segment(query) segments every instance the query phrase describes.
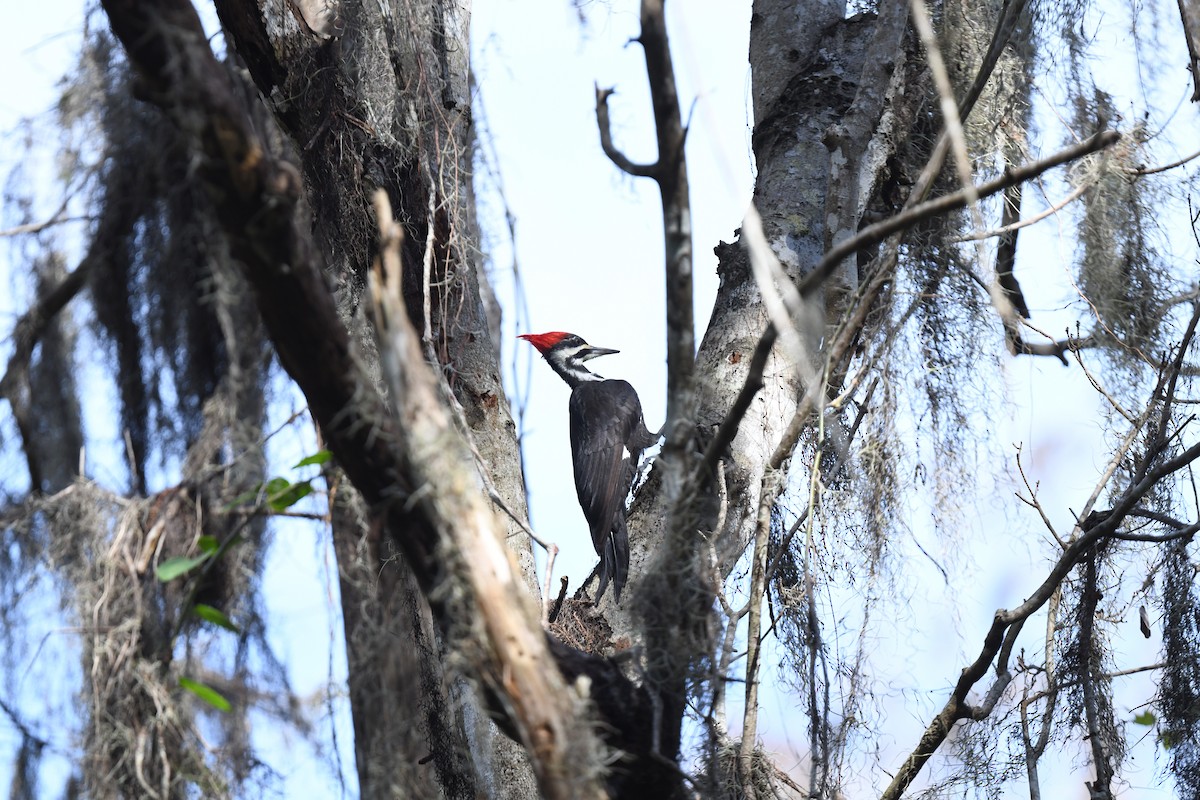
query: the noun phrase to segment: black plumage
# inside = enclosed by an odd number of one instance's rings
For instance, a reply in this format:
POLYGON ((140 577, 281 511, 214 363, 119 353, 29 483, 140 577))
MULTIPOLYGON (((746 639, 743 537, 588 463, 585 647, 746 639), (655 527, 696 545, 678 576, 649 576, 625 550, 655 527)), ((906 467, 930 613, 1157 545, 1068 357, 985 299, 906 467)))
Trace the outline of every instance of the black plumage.
POLYGON ((639 399, 632 386, 624 380, 604 380, 596 382, 582 382, 573 389, 569 403, 571 441, 577 497, 589 525, 594 547, 600 559, 597 600, 601 599, 611 579, 618 601, 628 576, 629 552, 625 500, 633 482, 641 452, 656 442, 657 436, 646 429, 639 399))

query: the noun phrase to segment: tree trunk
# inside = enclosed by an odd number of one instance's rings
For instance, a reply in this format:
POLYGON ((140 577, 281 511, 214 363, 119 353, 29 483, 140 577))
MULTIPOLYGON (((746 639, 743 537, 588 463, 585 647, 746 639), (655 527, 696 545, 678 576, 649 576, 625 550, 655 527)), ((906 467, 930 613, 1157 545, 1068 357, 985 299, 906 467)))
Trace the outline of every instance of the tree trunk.
MULTIPOLYGON (((274 19, 285 33, 272 38, 263 19, 277 12, 269 4, 217 0, 222 21, 302 163, 318 239, 336 289, 342 320, 352 334, 359 356, 378 381, 377 346, 360 308, 377 236, 370 190, 385 187, 405 228, 404 260, 405 294, 410 318, 424 334, 428 353, 442 366, 483 463, 502 502, 521 520, 527 519, 521 462, 479 282, 473 200, 470 184, 471 133, 468 97, 469 4, 446 0, 419 7, 408 4, 332 4, 345 35, 331 40, 312 35, 287 16, 274 19)), ((527 759, 518 744, 498 734, 482 710, 455 711, 473 693, 454 690, 444 667, 439 639, 429 626, 427 606, 362 510, 334 515, 334 536, 339 562, 360 783, 363 797, 391 796, 397 786, 422 786, 435 797, 434 767, 445 797, 528 797, 537 791, 527 759), (428 742, 413 742, 412 711, 420 707, 428 742), (411 760, 433 756, 427 767, 411 760)), ((530 541, 516 521, 508 519, 508 540, 532 592, 537 586, 530 541)), ((355 490, 346 483, 347 504, 358 506, 355 490)))
MULTIPOLYGON (((833 219, 839 241, 858 228, 887 160, 904 141, 906 69, 902 39, 907 12, 887 12, 881 25, 873 14, 842 19, 842 2, 768 0, 755 3, 751 26, 751 58, 755 123, 753 143, 759 173, 754 197, 768 242, 792 281, 797 281, 815 266, 829 246, 833 219), (847 190, 835 198, 829 190, 835 179, 839 182, 847 190)), ((631 558, 629 599, 617 606, 607 599, 602 606, 617 650, 642 642, 671 662, 661 689, 662 753, 678 746, 682 694, 689 678, 713 679, 704 663, 716 646, 710 617, 713 596, 753 539, 761 508, 770 508, 781 489, 797 436, 786 437, 809 420, 793 419, 804 390, 796 364, 777 345, 767 355, 759 389, 716 474, 707 475, 672 507, 672 493, 658 464, 636 498, 629 518, 631 558)), ((702 449, 729 413, 751 374, 756 349, 768 329, 768 315, 745 249, 741 243, 718 245, 720 285, 714 308, 697 355, 696 412, 697 443, 702 449)), ((812 362, 818 363, 822 325, 807 331, 812 362)), ((828 328, 842 321, 836 317, 825 321, 828 328)))

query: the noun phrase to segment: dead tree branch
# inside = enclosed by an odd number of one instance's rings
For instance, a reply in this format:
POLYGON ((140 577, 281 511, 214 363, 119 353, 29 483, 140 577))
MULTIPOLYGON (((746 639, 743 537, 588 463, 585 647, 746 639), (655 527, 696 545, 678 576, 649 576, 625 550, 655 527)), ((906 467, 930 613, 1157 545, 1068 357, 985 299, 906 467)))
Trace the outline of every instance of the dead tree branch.
MULTIPOLYGON (((902 231, 929 217, 964 207, 967 202, 967 194, 961 190, 926 202, 917 204, 895 216, 863 228, 857 235, 838 244, 825 254, 815 268, 798 283, 797 287, 802 297, 811 297, 846 256, 879 243, 889 236, 902 231)), ((735 402, 718 430, 718 434, 706 449, 704 465, 711 473, 711 464, 731 441, 754 396, 761 387, 766 360, 777 338, 775 327, 769 324, 756 346, 751 369, 735 402)), ((1006 170, 1002 176, 974 187, 978 197, 984 198, 1037 176, 1049 170, 1111 145, 1120 139, 1120 134, 1114 131, 1102 131, 1086 140, 1037 161, 1006 170)), ((1027 345, 1023 353, 1053 355, 1060 358, 1059 343, 1027 345)))
POLYGON ((972 233, 955 239, 954 241, 971 241, 1002 236, 1010 232, 1031 226, 1061 211, 1068 205, 1081 197, 1094 184, 1090 182, 1083 182, 1060 201, 1038 213, 1026 218, 1004 223, 1000 228, 972 233))
POLYGON ((655 177, 659 168, 659 162, 647 164, 638 164, 627 157, 614 143, 612 138, 608 102, 608 98, 616 91, 611 88, 601 89, 597 84, 595 88, 597 120, 601 139, 601 145, 604 152, 615 165, 624 172, 635 177, 655 177))
MULTIPOLYGON (((695 423, 695 362, 692 239, 688 175, 685 154, 686 130, 683 126, 664 13, 664 0, 642 0, 640 15, 641 32, 637 41, 643 48, 655 122, 657 157, 653 164, 637 165, 621 153, 612 142, 607 102, 612 90, 596 89, 596 113, 604 151, 617 166, 631 175, 654 178, 660 190, 664 236, 667 345, 667 404, 664 430, 666 439, 659 460, 667 512, 659 550, 681 565, 692 563, 697 543, 693 531, 686 528, 695 487, 686 480, 696 459, 692 445, 695 423)), ((646 681, 660 707, 651 732, 660 756, 673 764, 678 755, 686 703, 688 669, 701 643, 695 641, 682 646, 674 634, 683 619, 702 613, 711 605, 711 597, 678 589, 679 577, 649 570, 654 578, 641 583, 637 589, 645 617, 639 626, 644 632, 646 681), (644 599, 657 593, 658 601, 644 599)), ((689 574, 686 586, 697 587, 689 574)))
POLYGON ((76 222, 85 222, 92 221, 92 217, 64 217, 61 211, 49 219, 34 223, 26 223, 6 229, 0 230, 0 238, 39 233, 54 226, 76 222))
POLYGON ((603 150, 617 167, 630 175, 653 178, 659 184, 663 213, 665 252, 668 381, 664 455, 680 454, 691 435, 692 393, 695 352, 692 289, 693 279, 690 204, 685 150, 686 130, 683 126, 664 14, 664 0, 643 0, 640 13, 641 33, 638 39, 644 50, 655 121, 658 156, 653 164, 637 164, 621 153, 612 140, 607 101, 613 90, 596 88, 596 114, 603 150))
POLYGON ((15 387, 16 383, 28 368, 32 351, 52 320, 79 292, 86 284, 92 261, 86 258, 75 270, 44 296, 17 321, 10 336, 13 346, 13 351, 0 383, 0 397, 8 398, 15 387))
POLYGON ((1140 176, 1147 176, 1156 174, 1180 167, 1199 157, 1200 157, 1200 151, 1196 151, 1187 156, 1181 158, 1169 163, 1153 167, 1143 167, 1128 169, 1127 173, 1140 176))
POLYGON ((1000 177, 973 187, 972 193, 961 190, 921 203, 906 211, 862 229, 856 236, 843 242, 826 253, 816 267, 801 280, 798 287, 803 295, 812 293, 849 253, 856 252, 878 243, 891 234, 906 229, 927 218, 963 208, 967 203, 971 193, 982 199, 1012 186, 1029 180, 1049 170, 1110 146, 1120 139, 1120 133, 1106 129, 1079 143, 1063 149, 1045 158, 1006 170, 1000 177))
MULTIPOLYGON (((987 703, 976 708, 967 702, 967 695, 983 677, 998 654, 1010 628, 1024 622, 1047 602, 1070 570, 1083 561, 1096 543, 1105 538, 1111 537, 1137 501, 1154 487, 1159 480, 1200 458, 1200 443, 1186 449, 1177 457, 1168 461, 1126 492, 1115 508, 1081 523, 1080 534, 1067 548, 1043 581, 1024 603, 1011 610, 1000 609, 996 613, 979 655, 974 662, 964 669, 943 709, 935 716, 918 743, 881 796, 883 800, 898 800, 928 761, 945 741, 955 723, 965 719, 980 720, 990 712, 987 703)), ((1006 660, 996 662, 997 685, 1006 684, 1011 678, 1006 660)))
POLYGON ((383 370, 401 419, 401 443, 413 484, 424 488, 400 503, 425 505, 431 522, 439 529, 443 561, 466 574, 474 607, 472 616, 484 634, 465 643, 481 667, 492 657, 488 690, 503 695, 521 739, 533 759, 543 791, 556 797, 600 796, 594 775, 588 775, 588 755, 597 756, 587 730, 576 722, 579 710, 558 675, 543 668, 551 660, 532 599, 524 589, 516 564, 504 545, 504 529, 473 477, 471 452, 440 399, 437 378, 422 355, 421 339, 406 313, 401 285, 399 226, 394 223, 385 191, 377 190, 375 199, 383 252, 372 278, 374 320, 379 339, 383 370))

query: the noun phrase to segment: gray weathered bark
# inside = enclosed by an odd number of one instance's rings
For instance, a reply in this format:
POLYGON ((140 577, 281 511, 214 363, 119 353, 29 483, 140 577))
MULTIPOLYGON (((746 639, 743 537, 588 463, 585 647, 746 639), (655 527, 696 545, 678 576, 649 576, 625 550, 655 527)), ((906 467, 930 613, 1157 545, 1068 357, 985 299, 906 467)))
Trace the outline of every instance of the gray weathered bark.
MULTIPOLYGON (((519 453, 478 280, 469 179, 468 4, 452 0, 419 7, 408 4, 325 4, 319 19, 338 22, 311 35, 285 16, 268 25, 274 6, 218 0, 222 20, 303 165, 315 217, 315 230, 336 284, 343 321, 354 334, 359 356, 377 376, 375 343, 359 312, 376 227, 367 199, 371 186, 387 187, 406 226, 405 291, 410 316, 424 329, 427 347, 441 364, 479 453, 504 504, 521 520, 527 516, 519 453)), ((471 692, 451 692, 436 636, 418 623, 428 615, 409 580, 389 574, 407 568, 390 557, 362 515, 333 517, 339 561, 363 796, 386 796, 412 766, 388 754, 401 752, 414 732, 385 709, 407 707, 403 664, 409 664, 426 690, 407 700, 420 699, 428 742, 446 796, 528 797, 536 792, 534 777, 520 745, 494 733, 487 715, 477 710, 467 714, 483 731, 465 730, 466 721, 454 706, 472 697, 471 692), (464 759, 463 747, 489 747, 464 759), (489 766, 470 776, 465 770, 470 764, 489 766)), ((530 543, 517 522, 507 518, 509 543, 532 590, 537 586, 530 543)), ((341 491, 356 492, 347 482, 341 491)))
MULTIPOLYGON (((794 281, 814 266, 828 248, 827 219, 837 219, 839 240, 858 228, 888 156, 902 143, 908 111, 898 100, 905 75, 903 66, 902 21, 886 16, 887 30, 878 30, 872 15, 843 20, 838 13, 839 3, 756 3, 751 32, 751 56, 754 73, 755 149, 758 172, 755 199, 769 243, 794 281), (826 191, 831 182, 830 160, 838 161, 838 185, 846 186, 849 200, 827 206, 826 191), (890 57, 866 56, 868 45, 886 43, 890 57), (855 116, 845 116, 858 97, 855 116), (848 133, 858 134, 849 152, 848 133)), ((721 287, 697 356, 698 396, 697 426, 701 432, 713 431, 725 418, 748 375, 753 352, 767 325, 767 316, 744 250, 737 245, 719 245, 721 287)), ((723 573, 731 569, 752 536, 763 476, 795 409, 801 388, 787 359, 776 349, 767 360, 763 387, 751 403, 753 423, 740 426, 724 468, 728 501, 722 529, 715 540, 723 573)), ((635 504, 631 517, 631 557, 639 575, 653 574, 649 560, 659 549, 659 536, 666 514, 659 485, 651 480, 635 504)), ((710 532, 721 510, 711 501, 696 520, 696 530, 710 532)), ((626 611, 613 610, 618 630, 631 624, 626 611)))

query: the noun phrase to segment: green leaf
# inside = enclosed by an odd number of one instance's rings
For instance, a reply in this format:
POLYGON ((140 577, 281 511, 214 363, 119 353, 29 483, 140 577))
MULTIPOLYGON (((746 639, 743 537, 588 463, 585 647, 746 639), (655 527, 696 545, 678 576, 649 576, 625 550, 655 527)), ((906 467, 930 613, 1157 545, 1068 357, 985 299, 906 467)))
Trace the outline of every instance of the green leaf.
POLYGON ((238 627, 222 612, 218 609, 206 604, 198 603, 193 606, 192 611, 199 617, 208 622, 236 633, 239 631, 238 627))
POLYGON ((205 562, 211 557, 212 553, 205 553, 195 557, 173 557, 160 564, 156 570, 156 576, 160 582, 168 582, 191 571, 205 562))
POLYGON ((276 477, 269 480, 264 487, 265 492, 268 497, 278 494, 288 488, 291 484, 287 479, 280 477, 276 477))
POLYGON ((1158 740, 1165 750, 1169 750, 1174 746, 1174 742, 1169 732, 1164 731, 1159 733, 1158 740))
POLYGON ((1154 725, 1156 721, 1156 716, 1150 711, 1148 710, 1134 717, 1133 721, 1137 724, 1145 726, 1150 726, 1154 725))
POLYGON ((330 451, 322 449, 311 455, 304 458, 295 465, 294 468, 299 468, 311 465, 323 465, 331 459, 332 455, 330 451))
POLYGON ((267 501, 270 508, 275 511, 283 511, 314 491, 309 481, 302 481, 293 484, 289 484, 280 490, 269 495, 267 501))
POLYGON ((212 555, 219 549, 220 545, 219 541, 216 537, 209 535, 203 535, 199 537, 198 545, 202 552, 206 554, 212 555))
POLYGON ((179 680, 180 686, 219 711, 226 712, 230 711, 232 707, 229 701, 215 689, 186 677, 181 676, 179 680))
POLYGON ((261 482, 252 489, 238 495, 222 507, 222 511, 229 511, 239 506, 249 503, 257 498, 262 487, 261 482))

